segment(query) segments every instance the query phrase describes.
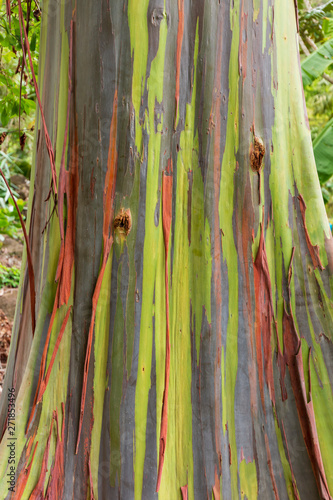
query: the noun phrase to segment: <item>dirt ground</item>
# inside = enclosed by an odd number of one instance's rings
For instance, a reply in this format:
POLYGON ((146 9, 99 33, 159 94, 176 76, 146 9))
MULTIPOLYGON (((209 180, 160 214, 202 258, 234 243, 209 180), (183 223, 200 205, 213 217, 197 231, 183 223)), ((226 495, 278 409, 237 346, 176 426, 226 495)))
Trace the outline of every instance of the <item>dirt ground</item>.
MULTIPOLYGON (((1 395, 3 381, 6 369, 13 323, 17 298, 17 288, 2 287, 0 290, 0 393, 1 395)), ((9 267, 15 267, 20 269, 21 265, 23 248, 23 242, 5 236, 3 241, 0 245, 0 264, 9 267)), ((12 184, 15 184, 16 190, 21 199, 26 200, 29 192, 29 182, 21 175, 15 175, 11 177, 12 184)))
MULTIPOLYGON (((8 356, 13 322, 17 297, 17 288, 2 287, 0 290, 0 393, 1 395, 4 375, 6 370, 8 356)), ((20 269, 23 249, 23 243, 12 239, 6 236, 4 241, 0 249, 0 263, 7 267, 16 267, 20 269)))

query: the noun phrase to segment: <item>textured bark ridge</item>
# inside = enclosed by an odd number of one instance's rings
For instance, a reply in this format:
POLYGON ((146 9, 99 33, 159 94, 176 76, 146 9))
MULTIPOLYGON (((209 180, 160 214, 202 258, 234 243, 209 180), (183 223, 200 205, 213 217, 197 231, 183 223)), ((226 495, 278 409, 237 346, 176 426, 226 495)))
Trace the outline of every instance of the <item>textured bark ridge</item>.
POLYGON ((333 449, 332 420, 333 244, 316 176, 299 71, 295 2, 288 0, 165 0, 124 0, 65 2, 43 1, 39 94, 41 109, 36 120, 36 146, 29 204, 30 272, 25 258, 5 384, 0 404, 0 498, 196 500, 211 499, 331 499, 333 490, 333 449), (16 492, 8 492, 7 479, 8 467, 7 388, 16 390, 16 492), (33 267, 37 303, 29 291, 33 267), (31 319, 36 310, 35 333, 31 319))

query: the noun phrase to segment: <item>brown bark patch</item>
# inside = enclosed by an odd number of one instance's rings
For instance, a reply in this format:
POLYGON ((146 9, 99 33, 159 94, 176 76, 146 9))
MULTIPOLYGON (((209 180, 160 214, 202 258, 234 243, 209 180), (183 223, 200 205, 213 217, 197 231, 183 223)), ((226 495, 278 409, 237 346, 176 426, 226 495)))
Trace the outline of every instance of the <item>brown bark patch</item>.
POLYGON ((121 209, 117 216, 115 217, 113 225, 114 226, 114 230, 118 233, 123 234, 126 236, 128 235, 131 229, 132 225, 132 221, 131 214, 129 209, 127 210, 121 209))
POLYGON ((262 163, 265 153, 265 147, 261 138, 260 138, 256 136, 254 138, 253 144, 251 144, 250 153, 250 161, 251 167, 253 171, 258 172, 260 171, 262 167, 262 163))

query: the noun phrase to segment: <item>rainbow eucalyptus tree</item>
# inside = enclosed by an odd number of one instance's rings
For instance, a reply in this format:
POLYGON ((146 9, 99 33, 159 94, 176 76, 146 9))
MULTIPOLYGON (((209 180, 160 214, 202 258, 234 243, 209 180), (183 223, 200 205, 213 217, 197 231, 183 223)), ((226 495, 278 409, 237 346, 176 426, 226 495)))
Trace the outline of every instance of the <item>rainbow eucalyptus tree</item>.
POLYGON ((317 178, 302 90, 297 42, 297 11, 293 0, 103 0, 72 2, 43 1, 39 87, 41 103, 37 119, 35 156, 32 174, 28 222, 31 259, 30 273, 24 261, 9 362, 1 404, 0 497, 17 499, 223 499, 330 499, 333 491, 333 449, 332 416, 333 248, 317 178), (15 389, 15 422, 7 408, 15 389), (15 476, 11 475, 10 456, 15 451, 15 476), (30 294, 33 267, 35 289, 30 294), (12 476, 16 492, 8 490, 12 476))

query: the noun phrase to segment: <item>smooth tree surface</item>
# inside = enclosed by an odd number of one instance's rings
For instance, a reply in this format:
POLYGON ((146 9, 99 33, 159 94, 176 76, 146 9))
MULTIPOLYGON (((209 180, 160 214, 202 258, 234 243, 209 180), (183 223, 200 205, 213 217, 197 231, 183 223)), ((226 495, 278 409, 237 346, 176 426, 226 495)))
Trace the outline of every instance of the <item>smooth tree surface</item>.
POLYGON ((32 269, 24 263, 10 354, 0 410, 0 497, 18 499, 219 499, 330 499, 333 491, 332 379, 333 259, 332 241, 318 182, 303 97, 297 41, 297 11, 294 0, 83 0, 79 2, 44 0, 43 5, 39 79, 41 106, 37 119, 35 156, 32 173, 28 222, 32 269), (15 389, 15 434, 11 436, 8 421, 8 391, 15 389), (15 441, 15 492, 8 491, 10 446, 15 441), (36 306, 29 288, 34 273, 36 306))

